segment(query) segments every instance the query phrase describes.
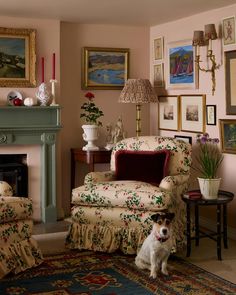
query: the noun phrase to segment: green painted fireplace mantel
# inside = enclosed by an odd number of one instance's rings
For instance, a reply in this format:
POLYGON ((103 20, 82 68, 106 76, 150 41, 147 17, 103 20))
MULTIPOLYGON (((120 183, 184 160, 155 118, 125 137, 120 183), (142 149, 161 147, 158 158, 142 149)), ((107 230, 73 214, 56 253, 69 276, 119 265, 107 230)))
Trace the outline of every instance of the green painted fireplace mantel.
POLYGON ((53 222, 57 220, 56 189, 56 133, 62 128, 60 119, 61 107, 59 106, 44 106, 46 107, 38 106, 29 107, 21 106, 17 107, 13 106, 0 106, 0 145, 41 145, 41 199, 42 221, 45 222, 53 222))

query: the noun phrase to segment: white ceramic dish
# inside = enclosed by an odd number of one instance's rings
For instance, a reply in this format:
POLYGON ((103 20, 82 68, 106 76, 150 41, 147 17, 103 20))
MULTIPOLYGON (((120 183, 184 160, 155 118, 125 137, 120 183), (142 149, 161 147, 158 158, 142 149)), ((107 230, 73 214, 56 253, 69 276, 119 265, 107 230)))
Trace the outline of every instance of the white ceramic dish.
POLYGON ((22 100, 23 100, 21 93, 17 91, 12 91, 8 93, 7 98, 8 105, 14 105, 13 102, 14 99, 18 98, 22 100))

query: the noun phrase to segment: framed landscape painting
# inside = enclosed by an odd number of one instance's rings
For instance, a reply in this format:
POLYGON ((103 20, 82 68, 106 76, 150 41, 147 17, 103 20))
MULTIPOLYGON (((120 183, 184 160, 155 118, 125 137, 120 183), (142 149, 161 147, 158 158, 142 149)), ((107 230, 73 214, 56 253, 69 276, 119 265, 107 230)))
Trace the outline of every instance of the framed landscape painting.
POLYGON ((229 153, 236 154, 236 120, 230 119, 221 119, 219 120, 220 124, 220 129, 221 141, 222 151, 226 153, 229 153))
POLYGON ((181 129, 182 131, 186 131, 198 133, 202 133, 205 132, 205 106, 206 96, 204 95, 181 95, 180 97, 181 113, 181 129))
POLYGON ((0 28, 0 87, 36 87, 35 68, 36 61, 35 44, 36 30, 32 29, 26 29, 0 28))
POLYGON ((83 47, 82 64, 82 89, 122 89, 125 83, 128 78, 129 66, 129 49, 121 48, 105 48, 83 47))
POLYGON ((177 42, 169 43, 167 47, 168 52, 167 53, 168 60, 167 73, 167 87, 170 88, 184 89, 193 88, 197 88, 198 84, 197 82, 196 67, 194 59, 195 54, 195 50, 193 45, 191 41, 181 41, 177 42))
POLYGON ((179 127, 179 96, 173 95, 169 95, 167 96, 159 96, 158 98, 159 102, 159 106, 158 123, 159 129, 168 130, 173 130, 178 131, 179 127))

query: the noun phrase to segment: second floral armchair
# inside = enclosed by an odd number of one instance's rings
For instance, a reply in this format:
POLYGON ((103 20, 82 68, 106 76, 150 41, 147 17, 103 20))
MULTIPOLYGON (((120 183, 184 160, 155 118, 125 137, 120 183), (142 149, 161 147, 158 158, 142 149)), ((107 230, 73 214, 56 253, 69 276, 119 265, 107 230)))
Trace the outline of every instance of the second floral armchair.
POLYGON ((72 193, 72 222, 66 240, 67 247, 74 249, 86 249, 98 251, 111 252, 119 249, 128 254, 135 254, 152 228, 151 215, 158 211, 167 210, 175 213, 173 238, 174 250, 184 245, 185 209, 180 196, 187 191, 190 172, 191 158, 191 145, 187 143, 178 141, 172 138, 155 136, 144 136, 137 138, 128 138, 117 143, 113 149, 111 159, 110 172, 91 172, 85 178, 84 185, 74 189, 72 193))

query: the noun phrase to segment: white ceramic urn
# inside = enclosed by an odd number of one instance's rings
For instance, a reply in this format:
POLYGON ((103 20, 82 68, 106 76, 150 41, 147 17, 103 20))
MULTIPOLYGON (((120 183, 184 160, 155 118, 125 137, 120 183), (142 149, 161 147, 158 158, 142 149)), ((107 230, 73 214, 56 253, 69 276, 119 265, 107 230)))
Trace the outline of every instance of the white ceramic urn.
POLYGON ((88 142, 82 149, 87 151, 92 150, 90 151, 99 150, 99 146, 98 148, 94 143, 98 138, 99 134, 98 130, 98 126, 96 125, 82 125, 82 128, 84 132, 83 135, 83 139, 88 142))

